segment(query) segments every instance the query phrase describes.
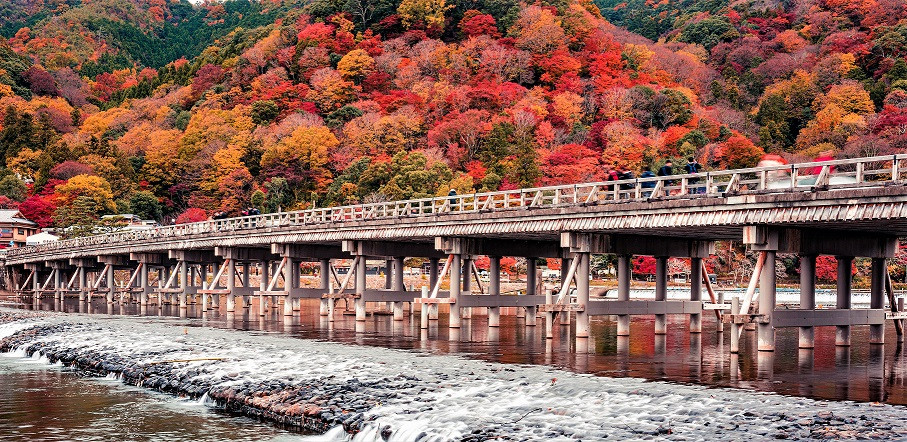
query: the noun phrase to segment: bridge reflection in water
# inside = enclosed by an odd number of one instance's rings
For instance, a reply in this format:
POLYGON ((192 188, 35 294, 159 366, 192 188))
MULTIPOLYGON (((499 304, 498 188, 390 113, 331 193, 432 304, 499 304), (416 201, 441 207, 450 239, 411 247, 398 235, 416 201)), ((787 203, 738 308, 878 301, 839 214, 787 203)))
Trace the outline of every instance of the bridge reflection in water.
MULTIPOLYGON (((445 313, 427 329, 421 329, 419 316, 395 322, 391 315, 369 315, 366 321, 356 321, 353 315, 339 315, 332 322, 318 314, 317 302, 305 301, 300 315, 285 317, 276 309, 260 317, 256 300, 243 312, 227 313, 222 310, 203 311, 195 305, 183 310, 176 305, 142 310, 137 304, 109 304, 99 299, 88 305, 68 298, 64 305, 46 298, 38 308, 76 313, 158 316, 187 321, 192 325, 284 333, 296 337, 437 353, 457 353, 469 358, 516 364, 542 364, 577 372, 601 376, 622 377, 626 376, 715 387, 733 387, 820 399, 867 401, 907 405, 907 361, 902 344, 835 346, 835 327, 816 327, 815 332, 816 349, 798 349, 798 331, 794 328, 780 329, 777 334, 777 352, 757 352, 755 336, 743 338, 739 354, 728 355, 730 332, 718 333, 714 316, 703 317, 703 333, 688 333, 688 321, 682 316, 669 316, 666 335, 655 335, 653 317, 637 317, 630 323, 630 336, 617 336, 617 322, 605 317, 593 317, 588 344, 577 349, 574 326, 554 325, 553 339, 545 339, 545 326, 526 327, 524 319, 509 315, 501 316, 500 327, 487 327, 487 316, 477 315, 463 320, 459 330, 437 325, 448 321, 445 313)), ((853 343, 868 342, 869 328, 855 327, 852 334, 853 343)), ((887 342, 897 343, 894 328, 887 328, 887 342)), ((753 336, 756 331, 744 331, 753 336)))

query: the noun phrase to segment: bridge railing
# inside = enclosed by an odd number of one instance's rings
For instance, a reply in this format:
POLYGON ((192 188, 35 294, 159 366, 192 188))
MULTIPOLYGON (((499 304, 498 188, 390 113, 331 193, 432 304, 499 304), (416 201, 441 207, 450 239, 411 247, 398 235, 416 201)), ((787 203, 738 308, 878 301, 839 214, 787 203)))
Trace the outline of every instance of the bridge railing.
POLYGON ((825 189, 844 189, 903 182, 907 176, 907 154, 903 154, 750 168, 690 174, 531 188, 333 207, 214 220, 160 227, 145 230, 125 231, 52 242, 10 250, 7 255, 12 258, 30 253, 56 251, 114 244, 127 244, 165 238, 170 239, 200 235, 228 235, 232 232, 271 228, 279 228, 395 218, 406 218, 463 213, 477 213, 516 209, 533 209, 669 198, 683 199, 739 194, 775 192, 804 192, 825 189))

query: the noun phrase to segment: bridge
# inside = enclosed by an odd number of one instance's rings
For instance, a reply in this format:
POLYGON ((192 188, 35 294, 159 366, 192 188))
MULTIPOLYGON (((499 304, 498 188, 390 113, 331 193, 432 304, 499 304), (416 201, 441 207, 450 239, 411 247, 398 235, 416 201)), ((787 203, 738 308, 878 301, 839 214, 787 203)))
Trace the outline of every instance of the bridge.
POLYGON ((907 235, 907 154, 636 179, 544 187, 325 208, 208 221, 77 238, 10 250, 4 261, 16 292, 38 304, 43 296, 61 300, 69 296, 86 301, 102 295, 108 303, 136 301, 143 308, 170 303, 236 311, 247 307, 257 297, 262 315, 268 303, 290 317, 302 308, 301 299, 319 299, 321 314, 333 320, 338 302, 353 304, 357 321, 366 321, 369 310, 386 309, 399 321, 418 308, 423 329, 438 318, 439 306, 449 309, 448 326, 455 329, 476 310, 486 309, 490 328, 498 326, 502 307, 515 307, 525 312, 525 325, 532 327, 543 316, 550 338, 553 324, 575 320, 576 340, 588 339, 591 315, 617 316, 619 335, 628 335, 631 315, 655 315, 655 334, 667 333, 666 315, 688 315, 690 333, 701 333, 702 315, 711 310, 732 329, 731 351, 738 351, 742 327, 756 325, 760 351, 774 351, 776 327, 799 327, 801 349, 814 347, 813 327, 837 326, 837 345, 849 346, 851 326, 870 326, 871 344, 884 344, 884 327, 890 319, 900 332, 905 316, 894 295, 885 262, 897 252, 898 237, 907 235), (718 300, 702 265, 720 239, 741 241, 759 256, 744 296, 729 303, 718 300), (800 260, 800 304, 795 310, 776 306, 776 254, 796 253, 800 260), (609 253, 617 256, 618 300, 590 298, 590 256, 609 253), (837 303, 833 309, 815 308, 815 266, 819 254, 838 257, 837 303), (656 257, 655 300, 630 299, 632 258, 641 255, 656 257), (668 258, 689 257, 692 270, 689 300, 667 300, 668 258), (851 267, 854 257, 872 258, 869 309, 853 309, 851 267), (501 257, 527 257, 527 286, 516 296, 501 292, 500 267, 501 257), (427 258, 430 270, 427 285, 415 291, 404 286, 404 259, 427 258), (536 266, 537 258, 561 259, 561 282, 557 290, 542 290, 536 266), (369 288, 367 260, 386 262, 384 288, 369 288), (318 262, 319 287, 301 284, 301 262, 318 262), (476 278, 476 257, 489 256, 490 279, 484 288, 476 278), (337 272, 338 259, 352 263, 345 275, 337 272))

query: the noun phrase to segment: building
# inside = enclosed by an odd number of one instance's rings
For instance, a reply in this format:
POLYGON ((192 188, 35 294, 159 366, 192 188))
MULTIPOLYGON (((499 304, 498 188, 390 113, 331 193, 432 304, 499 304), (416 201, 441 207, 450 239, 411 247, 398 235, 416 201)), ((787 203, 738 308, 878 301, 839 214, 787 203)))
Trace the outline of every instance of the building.
POLYGON ((51 242, 59 240, 59 237, 50 233, 45 231, 29 236, 26 240, 26 245, 39 245, 44 243, 51 242))
POLYGON ((27 219, 16 209, 4 209, 0 211, 0 249, 20 247, 26 245, 26 238, 40 231, 37 224, 27 219))

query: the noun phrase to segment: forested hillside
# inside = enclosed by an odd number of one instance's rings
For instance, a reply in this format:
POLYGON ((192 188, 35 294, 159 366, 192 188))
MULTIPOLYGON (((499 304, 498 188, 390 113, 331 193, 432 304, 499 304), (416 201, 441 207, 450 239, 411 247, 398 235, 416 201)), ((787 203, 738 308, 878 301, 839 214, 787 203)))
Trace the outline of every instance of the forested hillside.
POLYGON ((132 213, 169 222, 203 219, 219 211, 235 216, 248 207, 269 211, 446 194, 450 188, 468 192, 603 179, 609 166, 623 166, 637 172, 692 155, 709 168, 753 166, 767 151, 800 160, 828 150, 841 157, 904 151, 907 129, 907 9, 901 0, 824 0, 774 4, 685 0, 680 2, 563 0, 528 4, 510 0, 447 2, 443 0, 231 0, 193 5, 183 0, 17 0, 0 5, 0 114, 0 205, 17 208, 44 226, 92 225, 103 214, 132 213))

